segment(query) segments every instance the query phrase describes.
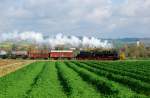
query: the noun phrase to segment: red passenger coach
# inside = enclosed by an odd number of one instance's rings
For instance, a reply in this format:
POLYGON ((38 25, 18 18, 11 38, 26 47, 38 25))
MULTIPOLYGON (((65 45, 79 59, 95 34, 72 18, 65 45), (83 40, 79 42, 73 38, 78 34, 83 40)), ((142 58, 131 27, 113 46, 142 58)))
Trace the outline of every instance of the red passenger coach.
POLYGON ((49 57, 49 51, 47 50, 32 50, 28 52, 28 57, 32 59, 36 59, 41 58, 48 59, 49 57))
POLYGON ((63 58, 71 59, 74 58, 74 55, 72 50, 51 50, 50 55, 50 57, 54 59, 63 58))

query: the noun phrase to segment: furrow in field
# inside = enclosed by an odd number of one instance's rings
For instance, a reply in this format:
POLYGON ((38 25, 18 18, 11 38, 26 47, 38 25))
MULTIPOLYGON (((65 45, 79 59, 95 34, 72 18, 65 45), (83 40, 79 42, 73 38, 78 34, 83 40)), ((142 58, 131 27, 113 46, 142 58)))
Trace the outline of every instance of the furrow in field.
POLYGON ((68 96, 70 96, 72 93, 72 88, 70 84, 67 82, 69 81, 66 76, 65 76, 63 72, 60 68, 59 66, 60 66, 58 62, 56 62, 56 66, 58 75, 58 79, 59 79, 61 85, 62 85, 64 93, 68 96))
POLYGON ((69 92, 70 90, 68 97, 75 98, 102 98, 102 97, 104 98, 104 96, 100 96, 100 93, 95 90, 92 86, 93 85, 89 85, 84 81, 82 79, 78 74, 79 73, 77 73, 73 70, 68 67, 62 62, 57 62, 57 65, 56 65, 58 69, 58 70, 62 76, 60 77, 65 78, 62 80, 65 80, 70 89, 69 92))
POLYGON ((136 67, 140 69, 141 68, 145 70, 150 70, 150 62, 148 61, 134 61, 130 62, 132 61, 129 61, 125 62, 118 62, 121 64, 128 66, 132 66, 133 68, 136 67))
MULTIPOLYGON (((94 73, 89 71, 88 70, 76 65, 76 64, 68 62, 64 62, 66 63, 68 67, 72 68, 74 70, 79 73, 79 74, 83 79, 84 80, 84 76, 86 80, 85 81, 87 81, 89 83, 88 81, 91 81, 91 75, 92 77, 97 76, 96 79, 96 82, 101 83, 103 82, 101 81, 106 81, 107 83, 104 83, 104 85, 107 85, 108 82, 110 83, 112 84, 108 86, 112 87, 114 86, 114 91, 117 87, 118 93, 117 93, 112 96, 108 95, 104 95, 107 96, 109 98, 149 98, 143 95, 138 94, 132 91, 128 88, 123 86, 123 85, 120 84, 107 79, 101 76, 101 77, 98 76, 94 73), (99 78, 103 80, 99 81, 98 80, 100 79, 99 78), (81 71, 84 73, 79 72, 81 71), (89 76, 86 75, 87 73, 89 76), (81 75, 82 73, 83 75, 83 76, 81 75), (85 76, 84 75, 85 73, 85 76)), ((108 92, 105 88, 106 87, 102 87, 98 85, 96 85, 98 83, 93 83, 92 84, 97 86, 95 87, 97 87, 102 90, 104 90, 108 92)))
POLYGON ((36 63, 33 63, 28 66, 13 73, 8 75, 1 78, 0 79, 0 98, 22 98, 22 97, 26 92, 26 91, 30 89, 30 85, 32 84, 34 79, 41 70, 42 70, 43 66, 44 63, 38 62, 34 62, 36 63))
POLYGON ((28 97, 32 91, 34 87, 35 86, 36 86, 38 81, 41 77, 41 76, 44 72, 46 68, 46 67, 45 63, 43 67, 41 70, 36 76, 36 77, 33 78, 33 81, 31 85, 30 84, 30 89, 27 90, 24 96, 24 97, 28 98, 28 97))
POLYGON ((99 77, 95 74, 92 73, 88 71, 73 64, 68 62, 65 62, 67 66, 71 68, 79 74, 83 80, 90 84, 91 84, 101 93, 105 95, 115 95, 119 93, 119 91, 117 87, 116 88, 116 84, 115 86, 112 82, 109 81, 106 81, 106 79, 99 77))
POLYGON ((92 63, 100 64, 102 66, 108 66, 112 68, 121 70, 134 73, 136 74, 143 75, 149 77, 150 76, 149 69, 147 69, 147 66, 143 66, 145 65, 141 66, 136 64, 136 62, 132 63, 132 62, 126 64, 125 62, 111 62, 113 63, 107 62, 94 62, 92 63))
POLYGON ((59 82, 57 74, 57 71, 55 67, 55 63, 53 62, 47 62, 46 61, 44 70, 40 75, 40 76, 37 81, 37 82, 32 89, 32 90, 28 96, 30 98, 67 98, 67 97, 62 90, 60 85, 59 82))
POLYGON ((108 71, 110 73, 117 74, 123 76, 127 76, 141 81, 145 82, 150 83, 150 78, 140 75, 135 74, 130 72, 128 72, 121 70, 114 69, 107 66, 103 66, 99 64, 100 65, 88 62, 81 62, 87 65, 101 70, 108 71))
POLYGON ((143 75, 148 76, 150 76, 150 71, 149 73, 150 68, 149 67, 150 65, 149 64, 150 62, 140 63, 141 62, 136 62, 132 63, 134 62, 130 63, 127 63, 123 62, 125 63, 121 62, 117 65, 122 65, 123 69, 124 69, 128 71, 135 72, 136 74, 141 73, 143 73, 143 75))
POLYGON ((75 64, 90 71, 95 73, 101 76, 104 76, 110 80, 112 80, 122 84, 129 87, 130 88, 134 91, 136 91, 138 93, 144 94, 149 96, 150 92, 150 85, 146 83, 144 83, 135 79, 125 76, 116 75, 103 70, 100 70, 96 68, 94 68, 82 63, 74 62, 75 64))

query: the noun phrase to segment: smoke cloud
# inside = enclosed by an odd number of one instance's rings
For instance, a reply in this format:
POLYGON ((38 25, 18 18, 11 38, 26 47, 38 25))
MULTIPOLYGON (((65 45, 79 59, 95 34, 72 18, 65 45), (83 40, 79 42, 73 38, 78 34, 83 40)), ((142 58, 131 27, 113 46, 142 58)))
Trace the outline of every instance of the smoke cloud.
POLYGON ((45 38, 43 34, 44 33, 34 32, 25 32, 17 33, 19 32, 16 32, 12 33, 4 33, 0 34, 0 42, 3 42, 8 40, 12 40, 16 42, 21 41, 29 41, 33 43, 39 44, 42 45, 40 44, 45 44, 51 47, 52 48, 53 48, 59 45, 64 45, 65 47, 72 48, 112 48, 113 45, 107 41, 108 40, 103 41, 100 39, 93 37, 88 37, 84 36, 80 38, 76 36, 67 36, 60 33, 61 34, 58 34, 54 37, 47 37, 45 38))

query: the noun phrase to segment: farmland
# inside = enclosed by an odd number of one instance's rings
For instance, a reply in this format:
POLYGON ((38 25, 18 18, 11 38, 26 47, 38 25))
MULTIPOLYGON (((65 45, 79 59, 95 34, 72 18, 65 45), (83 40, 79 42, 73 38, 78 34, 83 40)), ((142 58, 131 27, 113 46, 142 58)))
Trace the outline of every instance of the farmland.
POLYGON ((7 75, 0 78, 0 98, 149 98, 150 96, 150 61, 94 61, 42 61, 38 61, 32 63, 25 67, 12 73, 7 75))
POLYGON ((5 75, 15 71, 33 62, 35 61, 29 60, 13 60, 9 59, 1 60, 0 58, 0 77, 4 76, 5 75))

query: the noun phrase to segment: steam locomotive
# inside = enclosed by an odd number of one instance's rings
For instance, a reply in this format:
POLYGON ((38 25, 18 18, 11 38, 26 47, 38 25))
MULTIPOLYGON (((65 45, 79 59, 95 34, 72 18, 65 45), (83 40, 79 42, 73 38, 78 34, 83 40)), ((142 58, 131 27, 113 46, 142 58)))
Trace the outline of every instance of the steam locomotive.
POLYGON ((117 51, 113 50, 114 51, 109 51, 106 50, 102 51, 80 51, 80 53, 75 57, 80 60, 80 59, 83 60, 81 59, 86 60, 86 59, 89 60, 118 60, 119 59, 119 55, 117 51))
POLYGON ((13 51, 9 52, 9 53, 3 50, 0 50, 0 58, 4 58, 2 59, 8 58, 15 59, 19 58, 26 59, 56 59, 54 60, 61 59, 67 59, 72 60, 70 59, 85 60, 117 60, 119 59, 119 55, 117 51, 113 50, 109 50, 93 51, 83 51, 85 50, 80 51, 77 55, 73 50, 38 50, 22 51, 13 51))

